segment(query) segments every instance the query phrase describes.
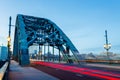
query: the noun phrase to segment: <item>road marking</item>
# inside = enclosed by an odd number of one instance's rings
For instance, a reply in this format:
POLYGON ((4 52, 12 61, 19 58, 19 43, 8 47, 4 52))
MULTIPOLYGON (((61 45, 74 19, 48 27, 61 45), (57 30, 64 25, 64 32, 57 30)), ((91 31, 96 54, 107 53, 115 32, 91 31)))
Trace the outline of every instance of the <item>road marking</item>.
POLYGON ((76 74, 76 76, 83 77, 83 76, 84 75, 76 74))
POLYGON ((60 69, 56 69, 54 70, 58 70, 60 69))

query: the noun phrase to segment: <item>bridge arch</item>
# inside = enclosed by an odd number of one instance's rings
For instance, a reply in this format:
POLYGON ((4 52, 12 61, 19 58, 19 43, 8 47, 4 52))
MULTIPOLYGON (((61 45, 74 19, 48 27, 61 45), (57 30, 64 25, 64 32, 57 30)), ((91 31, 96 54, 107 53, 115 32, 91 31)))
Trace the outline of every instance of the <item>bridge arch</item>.
POLYGON ((79 52, 70 40, 65 34, 55 23, 48 19, 44 18, 42 18, 31 16, 26 15, 18 14, 16 19, 15 30, 14 40, 13 53, 13 58, 18 61, 20 65, 27 65, 31 62, 29 60, 28 47, 34 44, 44 45, 46 44, 53 47, 57 49, 59 49, 66 61, 69 61, 69 52, 71 51, 73 54, 75 58, 75 61, 79 62, 79 60, 83 60, 82 56, 79 53, 79 52))

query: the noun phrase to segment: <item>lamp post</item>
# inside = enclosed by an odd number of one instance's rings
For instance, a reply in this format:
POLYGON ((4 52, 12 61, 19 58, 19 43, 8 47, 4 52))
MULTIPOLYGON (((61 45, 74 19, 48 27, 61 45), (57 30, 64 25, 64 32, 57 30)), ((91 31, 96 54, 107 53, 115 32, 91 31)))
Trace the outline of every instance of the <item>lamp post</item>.
POLYGON ((10 62, 11 50, 10 52, 11 40, 11 19, 12 19, 10 15, 9 22, 9 31, 7 40, 8 42, 7 46, 8 48, 8 64, 9 62, 8 66, 8 70, 9 68, 10 62))
POLYGON ((109 53, 110 52, 108 52, 111 47, 111 45, 112 44, 108 43, 107 30, 105 30, 105 32, 106 44, 104 44, 104 49, 106 49, 106 51, 107 57, 109 62, 108 63, 110 62, 109 53))

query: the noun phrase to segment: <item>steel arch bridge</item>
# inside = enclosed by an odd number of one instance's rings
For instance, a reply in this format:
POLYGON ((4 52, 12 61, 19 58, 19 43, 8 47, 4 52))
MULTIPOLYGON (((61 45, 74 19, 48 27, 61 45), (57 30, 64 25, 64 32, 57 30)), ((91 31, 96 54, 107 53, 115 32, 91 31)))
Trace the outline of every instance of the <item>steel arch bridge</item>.
POLYGON ((79 60, 83 60, 83 59, 79 53, 79 52, 70 40, 64 33, 55 23, 48 19, 44 18, 42 18, 31 16, 18 14, 16 19, 15 30, 14 40, 13 51, 13 59, 14 59, 19 62, 20 65, 29 65, 30 63, 29 56, 29 52, 28 50, 29 46, 33 45, 34 44, 39 44, 41 46, 45 46, 47 43, 47 46, 50 46, 59 50, 62 54, 65 60, 69 62, 69 56, 70 50, 74 56, 75 60, 75 61, 79 62, 79 60))

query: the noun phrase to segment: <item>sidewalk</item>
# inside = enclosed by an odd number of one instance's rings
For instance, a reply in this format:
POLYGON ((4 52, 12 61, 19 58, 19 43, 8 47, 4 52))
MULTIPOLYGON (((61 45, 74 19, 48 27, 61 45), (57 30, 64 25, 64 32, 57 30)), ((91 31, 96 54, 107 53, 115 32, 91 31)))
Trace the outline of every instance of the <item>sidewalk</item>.
POLYGON ((18 63, 12 60, 11 62, 9 76, 9 80, 60 80, 56 78, 43 72, 31 67, 22 67, 19 65, 18 64, 18 63))
POLYGON ((85 65, 90 66, 98 67, 109 68, 116 69, 120 69, 120 66, 115 66, 108 64, 98 64, 88 63, 85 65))

